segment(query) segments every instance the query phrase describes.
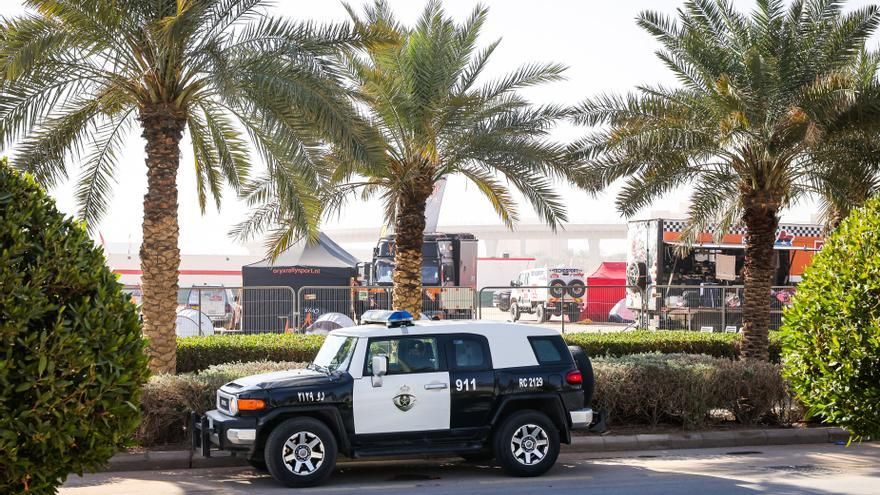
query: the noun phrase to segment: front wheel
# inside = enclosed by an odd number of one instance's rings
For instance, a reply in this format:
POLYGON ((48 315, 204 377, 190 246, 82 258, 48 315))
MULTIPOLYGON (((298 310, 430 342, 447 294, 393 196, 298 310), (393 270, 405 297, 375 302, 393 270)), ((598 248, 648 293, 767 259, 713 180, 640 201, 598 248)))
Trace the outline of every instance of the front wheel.
POLYGON ((542 475, 554 465, 560 450, 559 433, 554 425, 545 414, 532 410, 517 411, 510 416, 502 423, 494 440, 494 448, 496 459, 506 473, 513 476, 524 477, 530 477, 542 475))
POLYGON ((543 304, 538 304, 535 309, 536 317, 538 322, 541 323, 548 321, 549 317, 545 308, 543 304))
POLYGON ((333 471, 338 451, 335 437, 329 428, 322 422, 313 418, 304 417, 290 419, 277 426, 268 437, 264 452, 264 458, 270 474, 281 483, 292 488, 312 486, 324 481, 333 471))
POLYGON ((520 314, 518 303, 515 301, 511 301, 510 309, 510 313, 511 321, 514 322, 518 321, 520 314))

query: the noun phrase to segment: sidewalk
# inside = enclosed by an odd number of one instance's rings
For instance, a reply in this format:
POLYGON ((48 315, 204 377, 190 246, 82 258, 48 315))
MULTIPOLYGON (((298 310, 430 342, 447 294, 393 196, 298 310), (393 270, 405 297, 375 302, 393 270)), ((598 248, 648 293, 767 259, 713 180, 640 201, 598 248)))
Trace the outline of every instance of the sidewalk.
MULTIPOLYGON (((593 452, 603 452, 734 447, 754 446, 834 443, 846 442, 849 436, 843 429, 834 427, 818 427, 814 428, 769 429, 746 429, 727 431, 716 431, 646 434, 577 436, 572 438, 572 445, 562 445, 562 454, 593 452)), ((248 464, 244 458, 233 456, 226 452, 212 452, 212 458, 205 458, 186 450, 150 451, 135 453, 121 453, 112 457, 106 470, 111 472, 243 466, 248 464)))

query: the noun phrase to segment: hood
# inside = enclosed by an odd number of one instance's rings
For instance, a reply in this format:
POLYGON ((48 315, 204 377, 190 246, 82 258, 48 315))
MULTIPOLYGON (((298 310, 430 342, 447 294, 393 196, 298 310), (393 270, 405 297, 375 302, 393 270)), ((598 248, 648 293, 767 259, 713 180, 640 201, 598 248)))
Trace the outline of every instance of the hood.
POLYGON ((295 369, 248 376, 240 378, 228 383, 222 387, 226 392, 237 393, 247 389, 268 389, 298 386, 306 386, 333 381, 333 375, 329 375, 315 370, 305 369, 295 369))

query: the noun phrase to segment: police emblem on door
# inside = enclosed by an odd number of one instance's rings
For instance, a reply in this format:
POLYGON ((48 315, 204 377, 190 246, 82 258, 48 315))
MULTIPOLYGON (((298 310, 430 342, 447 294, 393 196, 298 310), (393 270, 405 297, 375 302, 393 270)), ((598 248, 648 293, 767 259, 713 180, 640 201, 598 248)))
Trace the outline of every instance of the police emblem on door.
POLYGON ((410 393, 410 388, 405 385, 400 388, 399 392, 400 393, 393 398, 393 402, 398 409, 405 412, 410 410, 414 406, 416 401, 416 397, 410 393))

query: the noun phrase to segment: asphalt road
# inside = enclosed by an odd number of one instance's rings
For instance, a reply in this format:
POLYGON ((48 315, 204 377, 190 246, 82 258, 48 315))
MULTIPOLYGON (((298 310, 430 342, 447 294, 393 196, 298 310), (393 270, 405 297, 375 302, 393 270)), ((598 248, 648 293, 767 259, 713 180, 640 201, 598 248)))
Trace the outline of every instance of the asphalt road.
MULTIPOLYGON (((757 494, 880 494, 880 443, 849 446, 827 444, 815 445, 746 447, 731 448, 564 455, 549 473, 539 478, 512 478, 504 476, 496 466, 467 464, 456 460, 430 460, 353 462, 340 465, 325 485, 308 489, 309 494, 335 494, 356 493, 360 495, 418 493, 422 495, 451 493, 503 495, 545 493, 554 495, 594 493, 611 494, 686 494, 690 495, 757 494)), ((244 468, 187 470, 89 474, 81 478, 72 476, 61 490, 64 495, 109 495, 246 494, 253 495, 287 493, 294 491, 280 487, 269 477, 244 468)))

